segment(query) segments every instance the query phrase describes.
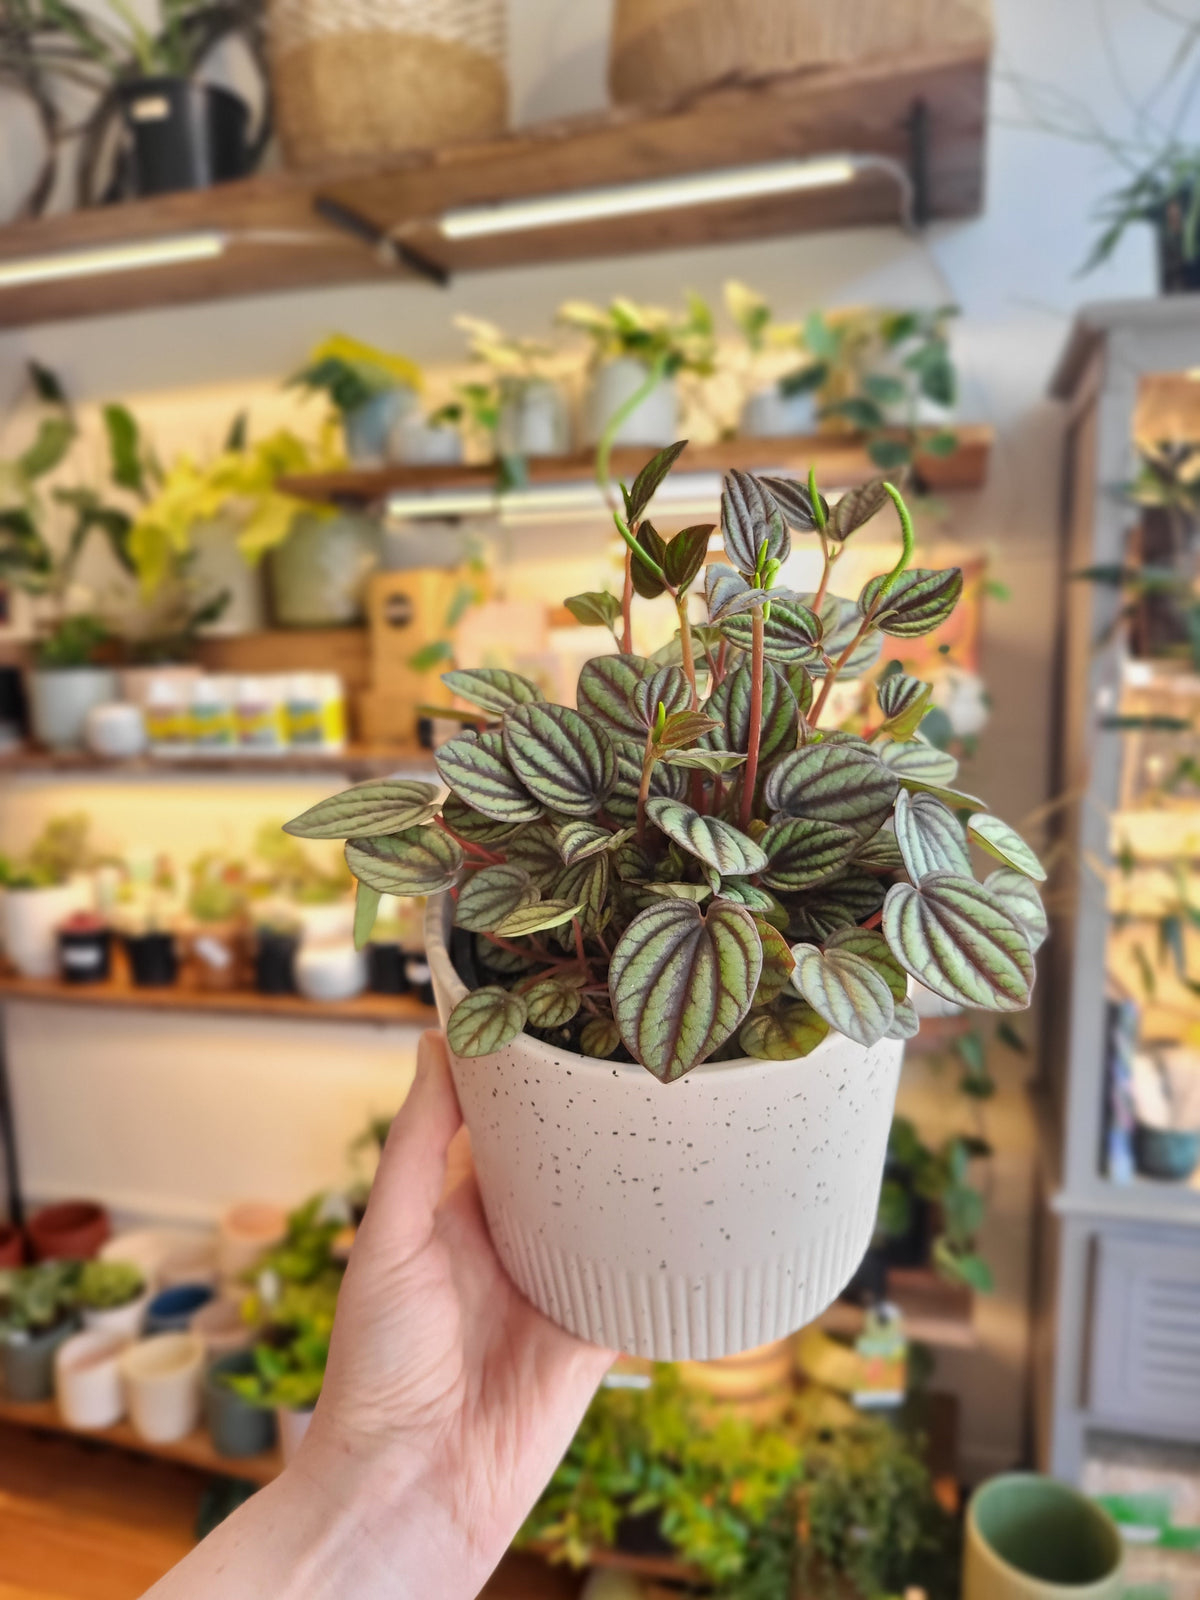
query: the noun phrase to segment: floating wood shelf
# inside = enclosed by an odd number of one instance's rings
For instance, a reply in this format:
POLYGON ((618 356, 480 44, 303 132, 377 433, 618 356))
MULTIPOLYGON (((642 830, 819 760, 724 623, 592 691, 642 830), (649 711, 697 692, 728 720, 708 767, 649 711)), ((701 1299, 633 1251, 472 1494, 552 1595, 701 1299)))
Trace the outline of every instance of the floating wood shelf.
MULTIPOLYGON (((824 488, 848 488, 880 475, 880 468, 873 463, 857 437, 815 435, 784 439, 735 439, 704 446, 690 446, 680 460, 678 473, 723 473, 735 468, 806 475, 811 464, 824 488)), ((388 466, 285 477, 278 482, 281 489, 314 502, 376 504, 393 495, 488 490, 496 484, 494 465, 462 465, 446 466, 388 466)), ((960 425, 955 427, 959 447, 949 456, 918 455, 916 466, 930 488, 939 491, 978 489, 985 481, 994 430, 984 425, 960 425)), ((596 468, 593 451, 560 457, 532 458, 527 464, 530 484, 535 487, 591 482, 596 468)), ((623 447, 612 452, 612 477, 630 482, 654 451, 644 447, 623 447)))
POLYGON ((367 1023, 377 1026, 400 1025, 437 1026, 436 1012, 413 997, 367 993, 350 1000, 322 1002, 295 995, 264 995, 251 990, 207 991, 189 986, 185 980, 171 987, 137 987, 117 977, 106 983, 70 984, 54 979, 35 979, 0 970, 0 1002, 19 1000, 107 1009, 222 1015, 236 1015, 276 1019, 367 1023))
POLYGON ((370 239, 376 233, 400 239, 444 271, 455 273, 857 226, 895 224, 904 219, 904 176, 911 173, 917 212, 931 219, 973 216, 982 205, 988 58, 976 49, 967 54, 945 50, 725 85, 669 107, 623 108, 520 130, 498 139, 315 174, 282 174, 17 223, 0 230, 0 263, 205 232, 219 234, 223 249, 208 260, 10 286, 0 291, 0 327, 344 283, 397 278, 370 239), (847 183, 777 195, 451 242, 435 221, 449 208, 706 172, 774 160, 827 154, 880 158, 847 183), (330 201, 358 219, 357 234, 333 223, 316 208, 330 201))
POLYGON ((139 757, 121 761, 102 757, 83 750, 52 751, 32 746, 0 757, 0 780, 7 774, 38 773, 83 777, 104 773, 137 780, 156 779, 182 774, 250 778, 261 782, 279 776, 343 776, 359 781, 396 772, 435 774, 432 753, 421 748, 400 746, 381 748, 350 745, 343 753, 309 753, 291 752, 276 756, 232 755, 224 756, 139 757))

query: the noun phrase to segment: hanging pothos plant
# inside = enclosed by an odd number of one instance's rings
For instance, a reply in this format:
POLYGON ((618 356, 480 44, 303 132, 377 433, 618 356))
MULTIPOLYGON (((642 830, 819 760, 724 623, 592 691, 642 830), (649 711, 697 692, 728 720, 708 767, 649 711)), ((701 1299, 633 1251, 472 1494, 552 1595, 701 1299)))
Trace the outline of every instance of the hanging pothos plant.
POLYGON ((526 1028, 589 1056, 636 1060, 665 1083, 712 1059, 803 1057, 833 1029, 864 1046, 916 1033, 919 1022, 906 993, 910 976, 950 1001, 1005 1013, 1028 1005, 1043 922, 1035 881, 1045 874, 1025 840, 954 785, 957 761, 920 738, 931 687, 901 673, 878 684, 878 719, 866 737, 819 727, 835 681, 872 664, 886 635, 906 640, 932 632, 951 614, 962 590, 962 572, 914 567, 914 526, 898 490, 877 480, 829 505, 815 484, 730 473, 721 502, 721 531, 728 563, 706 565, 711 526, 690 527, 666 542, 644 513, 685 444, 659 452, 624 493, 616 524, 627 549, 627 596, 577 595, 572 608, 611 625, 622 649, 583 667, 575 708, 547 703, 535 684, 502 668, 448 672, 443 681, 482 712, 489 726, 451 738, 434 758, 449 795, 416 780, 365 784, 323 801, 287 826, 300 837, 346 838, 346 859, 359 882, 357 936, 366 940, 382 895, 454 894, 456 927, 471 938, 484 980, 450 1014, 448 1040, 460 1057, 491 1054, 526 1028), (885 506, 897 514, 904 544, 893 569, 870 580, 855 601, 832 595, 829 581, 848 540, 885 506), (669 595, 679 618, 678 648, 665 663, 631 653, 631 587, 646 598, 669 595), (825 566, 817 593, 797 593, 778 584, 795 533, 819 542, 825 566), (969 840, 1000 862, 982 884, 972 874, 969 840), (691 623, 687 598, 702 573, 707 622, 691 623))

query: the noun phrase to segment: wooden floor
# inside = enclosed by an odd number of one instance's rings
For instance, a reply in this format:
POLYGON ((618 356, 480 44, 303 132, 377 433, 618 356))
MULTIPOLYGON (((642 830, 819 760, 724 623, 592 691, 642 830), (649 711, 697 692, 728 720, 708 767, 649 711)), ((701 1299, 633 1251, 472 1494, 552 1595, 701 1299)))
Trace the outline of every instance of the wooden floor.
MULTIPOLYGON (((194 1546, 193 1527, 207 1478, 189 1468, 0 1424, 0 1600, 135 1600, 194 1546)), ((487 1600, 574 1600, 581 1584, 578 1576, 550 1568, 534 1557, 510 1557, 485 1592, 487 1600)))

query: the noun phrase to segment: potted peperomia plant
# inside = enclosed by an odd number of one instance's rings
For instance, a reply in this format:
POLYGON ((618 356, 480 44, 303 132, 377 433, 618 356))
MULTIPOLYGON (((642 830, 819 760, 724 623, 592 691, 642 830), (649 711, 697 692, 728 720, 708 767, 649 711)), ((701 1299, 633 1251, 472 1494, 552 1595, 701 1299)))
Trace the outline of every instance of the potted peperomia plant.
POLYGON ((846 1283, 872 1236, 903 1043, 919 1026, 907 993, 911 978, 960 1003, 1003 1012, 1029 1003, 1041 867, 1026 842, 954 785, 957 762, 919 737, 929 686, 900 673, 879 682, 877 712, 862 736, 822 725, 836 679, 872 663, 884 639, 928 635, 953 612, 963 575, 913 566, 915 529, 898 490, 876 481, 829 505, 815 485, 730 473, 720 507, 726 564, 705 565, 711 528, 688 528, 666 544, 642 515, 683 445, 655 456, 626 492, 618 524, 638 593, 672 598, 681 630, 665 661, 630 652, 630 604, 594 594, 589 603, 622 627, 625 649, 583 667, 574 708, 546 703, 535 684, 502 669, 449 672, 445 681, 492 724, 449 740, 434 757, 449 797, 418 781, 366 784, 324 801, 287 826, 299 836, 347 838, 346 859, 359 882, 357 936, 367 938, 381 895, 430 894, 425 940, 493 1239, 514 1282, 553 1319, 594 1342, 662 1359, 713 1358, 782 1337, 816 1315, 846 1283), (883 507, 898 513, 903 545, 893 568, 869 581, 855 602, 832 596, 829 581, 848 539, 883 507), (825 567, 818 593, 795 593, 777 583, 795 533, 820 543, 825 567), (687 596, 702 571, 708 623, 691 624, 687 596), (970 840, 1000 861, 983 884, 972 874, 970 840))

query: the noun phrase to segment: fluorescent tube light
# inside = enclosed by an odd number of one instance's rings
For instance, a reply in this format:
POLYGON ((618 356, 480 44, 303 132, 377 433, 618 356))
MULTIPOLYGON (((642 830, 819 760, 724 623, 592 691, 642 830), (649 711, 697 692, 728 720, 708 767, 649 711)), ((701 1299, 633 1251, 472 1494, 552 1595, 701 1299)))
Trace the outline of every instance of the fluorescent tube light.
POLYGON ((226 246, 226 235, 214 230, 80 250, 0 261, 0 290, 49 282, 174 265, 216 258, 222 254, 226 246))
MULTIPOLYGON (((609 518, 609 506, 595 483, 584 482, 575 484, 544 484, 500 493, 491 488, 423 492, 396 491, 386 498, 387 515, 398 520, 494 515, 506 524, 575 516, 609 518)), ((677 515, 710 513, 718 502, 722 480, 716 473, 679 474, 661 486, 653 502, 660 512, 677 515)))
POLYGON ((439 224, 442 235, 455 241, 499 233, 528 230, 706 204, 734 201, 853 182, 862 163, 849 155, 804 160, 785 160, 753 166, 526 199, 457 208, 444 213, 439 224))

